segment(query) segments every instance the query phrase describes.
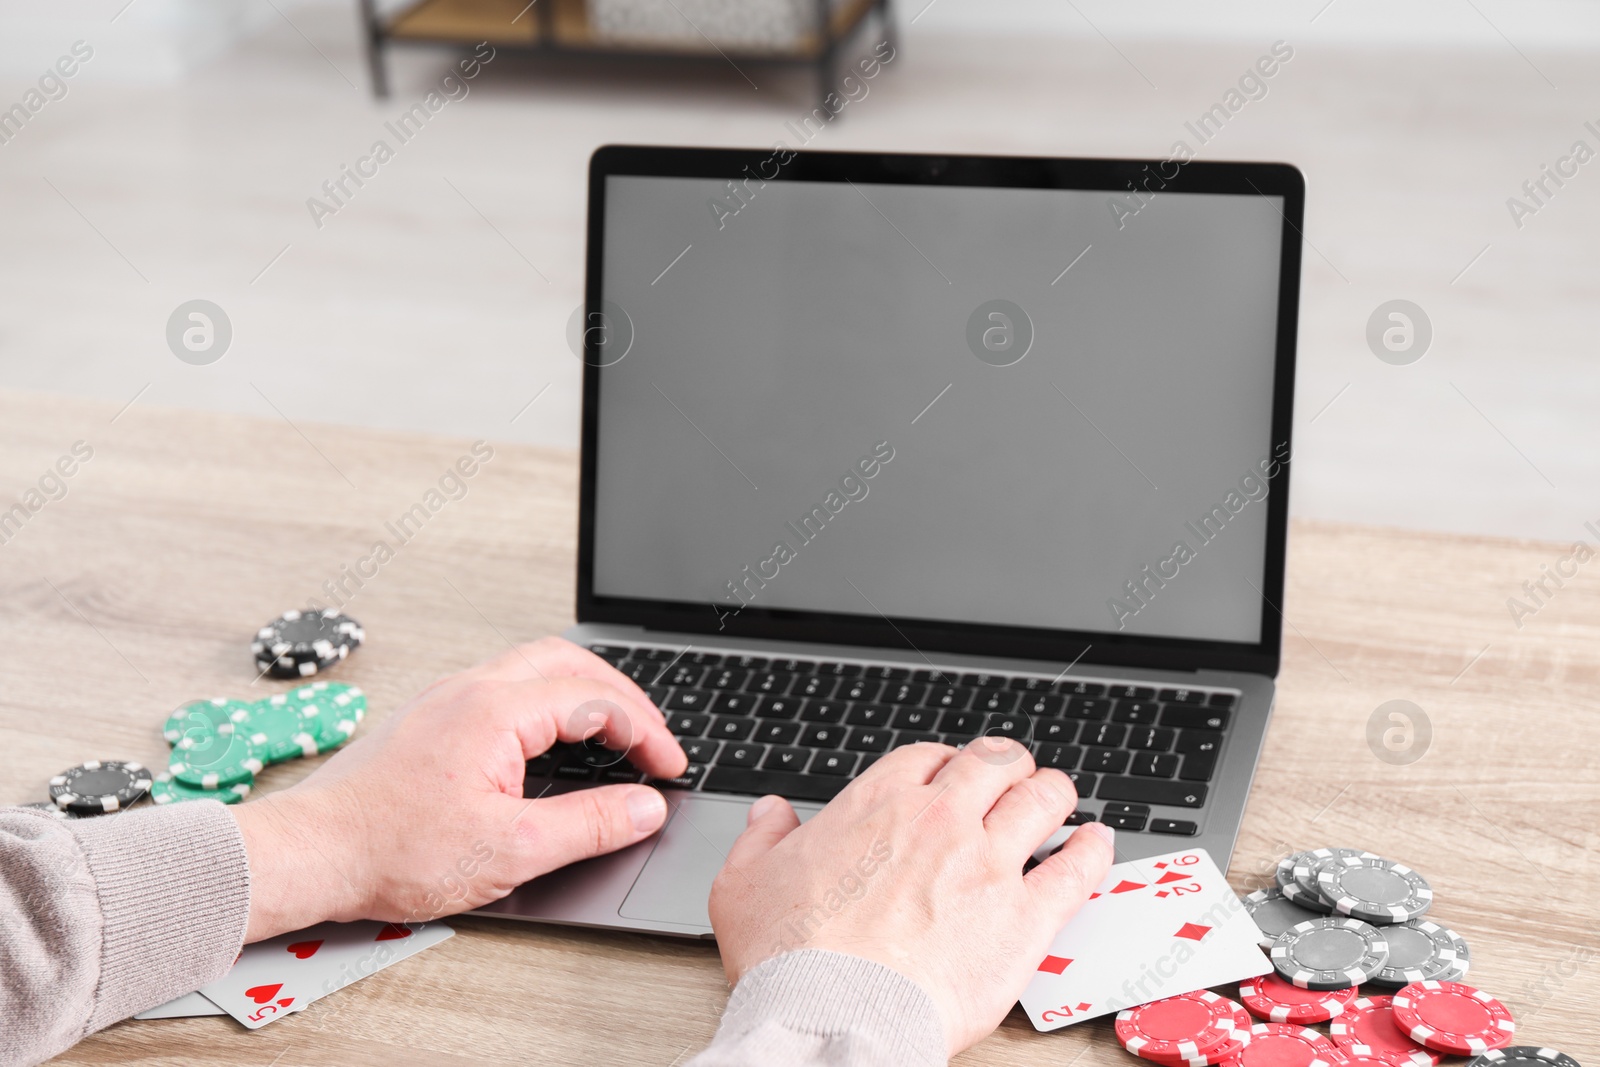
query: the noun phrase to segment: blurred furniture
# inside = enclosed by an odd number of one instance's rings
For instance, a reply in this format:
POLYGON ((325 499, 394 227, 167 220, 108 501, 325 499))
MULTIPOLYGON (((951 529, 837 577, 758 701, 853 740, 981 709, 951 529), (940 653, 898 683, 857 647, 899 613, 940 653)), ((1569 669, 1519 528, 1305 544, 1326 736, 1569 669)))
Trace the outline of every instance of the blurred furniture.
POLYGON ((816 69, 821 99, 837 89, 835 65, 840 47, 875 13, 884 39, 894 40, 891 0, 530 0, 415 0, 392 12, 380 12, 376 0, 359 0, 373 91, 378 98, 389 95, 385 52, 395 44, 473 45, 486 41, 494 47, 535 52, 689 59, 694 61, 779 63, 809 65, 816 69))

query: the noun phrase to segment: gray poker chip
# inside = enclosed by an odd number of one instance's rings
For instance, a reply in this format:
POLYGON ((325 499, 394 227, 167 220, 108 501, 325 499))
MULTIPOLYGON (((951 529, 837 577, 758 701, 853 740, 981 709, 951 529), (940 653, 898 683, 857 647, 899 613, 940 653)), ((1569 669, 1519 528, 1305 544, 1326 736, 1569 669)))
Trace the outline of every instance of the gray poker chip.
POLYGON ((1286 896, 1295 903, 1311 911, 1321 914, 1330 914, 1334 912, 1333 904, 1320 893, 1318 879, 1318 873, 1323 865, 1341 858, 1375 855, 1360 849, 1327 847, 1301 853, 1292 869, 1290 885, 1284 887, 1286 896))
POLYGON ((1275 880, 1279 888, 1285 888, 1294 883, 1293 876, 1293 868, 1308 854, 1302 851, 1293 853, 1279 860, 1274 873, 1275 880))
POLYGON ((1287 898, 1282 887, 1254 891, 1243 898, 1243 904, 1262 932, 1259 943, 1262 948, 1269 951, 1279 935, 1296 925, 1319 918, 1319 914, 1302 907, 1287 898))
POLYGON ((1387 964, 1389 949, 1380 929, 1358 919, 1336 916, 1325 916, 1297 925, 1279 936, 1270 950, 1271 961, 1279 975, 1299 988, 1323 991, 1349 988, 1368 981, 1387 964))
POLYGON ((1434 894, 1426 879, 1410 868, 1397 862, 1368 854, 1340 858, 1319 864, 1316 873, 1319 894, 1339 913, 1373 923, 1402 923, 1422 916, 1431 906, 1434 894))
POLYGON ((1468 1061, 1465 1067, 1581 1067, 1573 1057, 1554 1049, 1531 1046, 1511 1046, 1504 1048, 1485 1051, 1468 1061))
POLYGON ((1370 980, 1373 984, 1397 989, 1413 982, 1434 980, 1453 981, 1466 974, 1465 941, 1449 929, 1426 919, 1414 919, 1403 923, 1385 926, 1382 931, 1389 948, 1389 962, 1370 980))

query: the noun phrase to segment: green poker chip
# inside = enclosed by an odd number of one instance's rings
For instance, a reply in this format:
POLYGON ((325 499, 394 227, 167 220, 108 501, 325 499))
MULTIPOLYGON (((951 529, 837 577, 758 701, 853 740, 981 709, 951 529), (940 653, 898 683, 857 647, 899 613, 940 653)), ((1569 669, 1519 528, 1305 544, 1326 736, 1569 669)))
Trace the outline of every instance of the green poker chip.
POLYGON ((254 776, 262 770, 266 739, 264 735, 237 729, 228 734, 200 737, 190 734, 181 738, 174 748, 168 770, 176 780, 190 787, 212 790, 253 782, 254 776))
POLYGON ((366 697, 360 688, 342 683, 317 682, 292 690, 288 695, 290 700, 313 712, 314 718, 308 714, 308 720, 316 723, 315 735, 321 751, 330 751, 341 746, 349 740, 365 713, 366 697))
POLYGON ((262 758, 268 764, 276 764, 297 758, 317 755, 322 747, 319 739, 320 711, 314 703, 297 701, 284 694, 279 694, 250 705, 246 721, 248 730, 261 738, 262 758))
POLYGON ((165 772, 155 778, 150 788, 150 793, 155 803, 161 805, 176 802, 211 799, 227 804, 238 803, 251 792, 250 782, 243 782, 219 789, 208 789, 191 786, 178 780, 171 772, 165 772))
POLYGON ((163 725, 163 736, 170 745, 176 746, 187 737, 194 743, 210 737, 230 735, 239 721, 248 716, 251 705, 244 702, 222 698, 214 698, 209 700, 198 700, 187 703, 172 712, 163 725))

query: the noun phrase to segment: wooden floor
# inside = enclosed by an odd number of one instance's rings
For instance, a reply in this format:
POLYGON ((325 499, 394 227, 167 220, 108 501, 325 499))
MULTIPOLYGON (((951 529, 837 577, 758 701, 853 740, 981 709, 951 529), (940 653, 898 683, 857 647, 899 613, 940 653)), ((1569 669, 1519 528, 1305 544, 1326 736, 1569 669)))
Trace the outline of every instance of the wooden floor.
MULTIPOLYGON (((1600 1057, 1600 906, 1593 889, 1600 877, 1600 563, 1590 563, 1518 629, 1505 601, 1566 551, 1562 546, 1300 521, 1291 531, 1285 660, 1278 704, 1229 880, 1241 892, 1265 883, 1274 860, 1292 849, 1360 845, 1415 866, 1438 891, 1434 917, 1460 931, 1472 947, 1472 980, 1511 1006, 1522 1042, 1561 1048, 1592 1067, 1600 1057), (1366 738, 1373 712, 1390 700, 1414 701, 1432 721, 1431 744, 1407 766, 1380 760, 1366 738)), ((262 620, 307 598, 359 556, 469 448, 470 440, 196 413, 53 396, 0 393, 0 503, 9 506, 77 439, 91 443, 95 456, 0 551, 0 801, 41 799, 49 775, 89 757, 163 760, 159 725, 168 709, 190 697, 258 695, 283 683, 253 684, 247 639, 262 620)), ((224 1018, 120 1023, 58 1060, 61 1064, 222 1065, 229 1067, 431 1064, 669 1067, 710 1038, 726 994, 713 946, 650 937, 458 919, 461 936, 254 1034, 224 1018)), ((349 609, 365 624, 369 641, 336 675, 369 691, 374 721, 429 681, 522 639, 561 629, 571 620, 576 468, 571 452, 495 442, 494 460, 357 594, 349 609)), ((964 1065, 1131 1065, 1105 1021, 1039 1036, 1016 1011, 998 1033, 956 1062, 964 1065)), ((259 788, 280 789, 315 767, 304 760, 268 770, 259 788)))

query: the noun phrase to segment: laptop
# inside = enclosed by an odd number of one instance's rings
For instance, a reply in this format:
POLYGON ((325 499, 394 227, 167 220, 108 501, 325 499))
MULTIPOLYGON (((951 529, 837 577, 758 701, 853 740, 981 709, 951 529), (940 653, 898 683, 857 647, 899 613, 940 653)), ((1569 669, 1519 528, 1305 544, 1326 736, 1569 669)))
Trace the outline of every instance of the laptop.
MULTIPOLYGON (((1079 807, 1036 857, 1091 819, 1116 827, 1119 860, 1201 846, 1227 867, 1269 719, 1280 656, 1292 402, 1304 189, 1298 170, 1282 164, 956 156, 605 146, 590 161, 586 305, 574 324, 584 362, 576 625, 565 635, 612 663, 651 694, 692 761, 684 777, 660 783, 672 812, 655 838, 527 883, 480 915, 709 938, 708 890, 755 797, 781 793, 807 819, 886 753, 903 744, 1008 735, 1077 782, 1079 807)), ((561 747, 527 764, 529 797, 640 778, 620 754, 594 742, 561 747)))

